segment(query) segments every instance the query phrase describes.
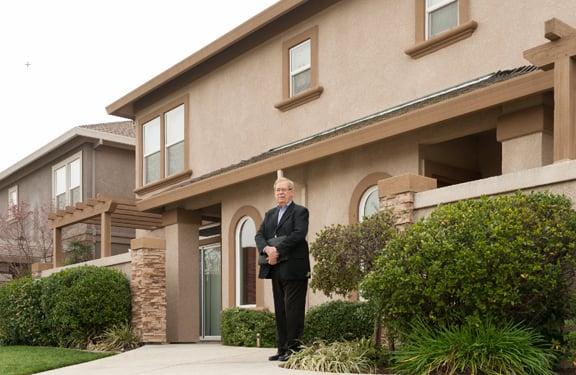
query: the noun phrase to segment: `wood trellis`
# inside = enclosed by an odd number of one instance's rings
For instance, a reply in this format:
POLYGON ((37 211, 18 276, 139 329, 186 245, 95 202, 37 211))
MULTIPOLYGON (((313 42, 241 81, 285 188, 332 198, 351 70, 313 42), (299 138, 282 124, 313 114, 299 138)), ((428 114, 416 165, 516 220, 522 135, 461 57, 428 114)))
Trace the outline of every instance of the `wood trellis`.
POLYGON ((152 213, 142 212, 137 209, 135 201, 125 199, 111 198, 98 194, 95 199, 89 199, 85 202, 79 202, 73 206, 69 206, 62 210, 58 210, 48 216, 50 226, 53 230, 53 266, 58 267, 63 265, 64 257, 62 243, 62 228, 71 225, 80 223, 101 225, 101 257, 106 257, 111 256, 111 227, 118 227, 152 230, 162 226, 162 215, 152 213))

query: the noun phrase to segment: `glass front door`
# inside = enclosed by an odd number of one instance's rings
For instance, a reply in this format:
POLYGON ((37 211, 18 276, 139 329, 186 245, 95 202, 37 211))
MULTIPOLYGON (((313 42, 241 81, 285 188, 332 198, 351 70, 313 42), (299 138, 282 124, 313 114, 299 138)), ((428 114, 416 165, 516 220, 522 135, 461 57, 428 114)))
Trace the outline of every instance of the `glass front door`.
POLYGON ((221 301, 221 246, 218 244, 205 246, 200 248, 201 270, 201 278, 200 282, 201 290, 201 301, 200 305, 201 311, 201 336, 203 340, 220 340, 220 323, 221 301))

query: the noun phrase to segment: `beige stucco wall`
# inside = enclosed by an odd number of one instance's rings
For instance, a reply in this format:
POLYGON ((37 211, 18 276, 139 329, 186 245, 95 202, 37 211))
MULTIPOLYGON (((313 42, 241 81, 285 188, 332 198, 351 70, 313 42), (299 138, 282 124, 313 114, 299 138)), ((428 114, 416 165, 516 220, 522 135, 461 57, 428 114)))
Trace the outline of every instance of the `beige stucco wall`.
MULTIPOLYGON (((315 163, 285 170, 283 175, 294 180, 297 188, 295 202, 306 205, 310 211, 310 222, 308 238, 309 244, 314 240, 315 234, 325 226, 335 223, 347 224, 349 220, 349 206, 353 191, 359 182, 368 175, 375 172, 382 172, 394 175, 409 172, 418 173, 417 145, 411 136, 405 136, 367 146, 363 148, 340 154, 315 163)), ((243 184, 236 185, 216 192, 188 200, 185 205, 187 209, 194 210, 217 203, 221 203, 222 227, 222 294, 223 308, 233 306, 235 299, 234 283, 231 279, 235 274, 235 248, 230 247, 230 235, 234 236, 231 220, 241 207, 250 206, 256 208, 262 218, 267 210, 275 206, 272 188, 276 175, 270 174, 243 184)), ((270 281, 264 281, 264 306, 273 312, 273 301, 270 281)), ((328 299, 320 293, 309 293, 307 303, 308 307, 324 302, 328 299)), ((161 233, 157 232, 157 236, 169 236, 170 232, 161 233)), ((140 232, 139 237, 145 236, 144 232, 140 232)))
POLYGON ((406 55, 403 51, 414 44, 414 0, 347 0, 336 4, 317 15, 288 30, 210 73, 138 112, 137 118, 183 94, 189 94, 190 116, 190 166, 196 176, 230 165, 274 147, 454 85, 500 69, 506 69, 528 64, 521 56, 525 49, 544 43, 544 21, 554 16, 576 25, 576 4, 570 0, 531 0, 523 1, 471 0, 470 16, 480 24, 474 34, 469 38, 416 60, 406 55), (273 107, 281 98, 282 42, 287 39, 315 25, 319 25, 319 84, 326 89, 319 99, 283 113, 273 107))

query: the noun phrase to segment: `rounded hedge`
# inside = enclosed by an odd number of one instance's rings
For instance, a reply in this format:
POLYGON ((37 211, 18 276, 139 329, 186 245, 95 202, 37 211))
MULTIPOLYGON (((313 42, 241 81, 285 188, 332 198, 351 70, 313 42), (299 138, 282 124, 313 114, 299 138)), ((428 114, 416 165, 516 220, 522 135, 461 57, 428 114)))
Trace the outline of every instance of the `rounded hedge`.
POLYGON ((12 345, 49 345, 52 343, 50 331, 47 327, 44 314, 40 304, 42 292, 42 284, 39 280, 35 280, 28 277, 14 280, 0 287, 0 343, 12 345))
POLYGON ((565 319, 573 315, 571 283, 575 269, 576 229, 576 212, 571 208, 572 202, 566 197, 545 193, 517 194, 464 201, 440 207, 426 219, 412 226, 404 235, 390 241, 377 260, 375 268, 364 280, 362 288, 369 299, 378 304, 388 325, 406 327, 416 318, 433 325, 457 325, 470 320, 490 319, 497 324, 504 324, 509 321, 523 322, 548 336, 557 336, 565 319))
POLYGON ((371 337, 374 331, 375 317, 374 310, 368 303, 362 302, 340 301, 332 301, 311 308, 306 315, 303 342, 309 344, 319 340, 329 343, 344 340, 351 340, 371 337))
POLYGON ((221 314, 221 340, 223 345, 253 347, 257 346, 257 334, 260 334, 260 347, 276 347, 276 331, 274 314, 267 311, 252 310, 235 307, 223 310, 221 314))
POLYGON ((107 328, 131 321, 131 297, 129 283, 125 276, 120 272, 116 270, 92 266, 82 266, 61 271, 47 278, 43 279, 42 308, 45 313, 47 326, 54 332, 56 343, 61 346, 84 346, 92 339, 104 333, 107 328))

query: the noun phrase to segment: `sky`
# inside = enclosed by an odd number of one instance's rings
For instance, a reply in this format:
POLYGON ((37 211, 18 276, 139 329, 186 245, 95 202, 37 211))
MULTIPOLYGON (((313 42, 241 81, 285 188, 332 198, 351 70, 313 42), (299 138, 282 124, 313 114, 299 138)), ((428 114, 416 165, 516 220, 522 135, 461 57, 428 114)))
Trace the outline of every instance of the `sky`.
POLYGON ((0 137, 0 173, 75 126, 125 120, 121 118, 107 115, 105 107, 182 60, 273 4, 275 0, 14 0, 2 0, 0 4, 0 125, 3 130, 0 137))

